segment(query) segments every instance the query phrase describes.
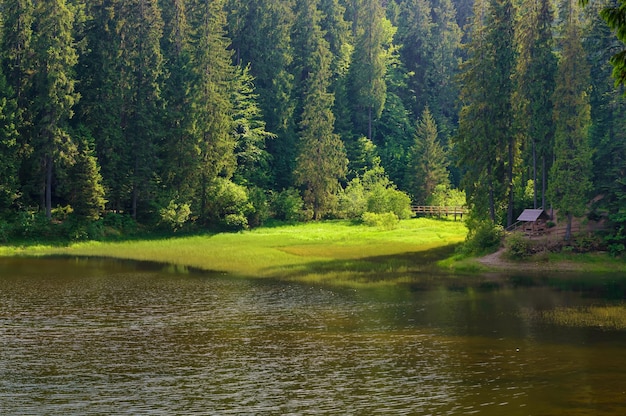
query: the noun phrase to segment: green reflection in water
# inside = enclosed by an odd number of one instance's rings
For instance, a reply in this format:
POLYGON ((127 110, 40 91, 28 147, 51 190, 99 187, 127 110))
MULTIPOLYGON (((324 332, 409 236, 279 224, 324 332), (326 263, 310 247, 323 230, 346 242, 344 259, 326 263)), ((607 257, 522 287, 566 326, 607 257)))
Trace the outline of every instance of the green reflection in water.
POLYGON ((626 410, 626 333, 615 326, 571 325, 549 318, 562 312, 613 310, 622 306, 601 295, 610 280, 613 294, 623 284, 617 277, 565 278, 558 282, 551 276, 514 277, 491 276, 469 279, 447 276, 424 275, 402 285, 353 289, 265 280, 248 280, 184 270, 182 274, 160 265, 67 259, 4 259, 0 261, 0 414, 385 414, 578 415, 623 414, 626 410))

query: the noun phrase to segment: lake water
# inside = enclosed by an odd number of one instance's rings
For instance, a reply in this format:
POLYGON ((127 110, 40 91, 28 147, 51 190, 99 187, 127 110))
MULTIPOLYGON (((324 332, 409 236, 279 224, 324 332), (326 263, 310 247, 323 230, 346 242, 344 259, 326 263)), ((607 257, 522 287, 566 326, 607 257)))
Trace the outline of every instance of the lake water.
POLYGON ((409 285, 355 290, 262 280, 235 279, 228 276, 170 269, 155 265, 79 259, 0 259, 0 415, 130 414, 135 415, 304 415, 308 414, 363 415, 626 415, 626 333, 620 320, 626 276, 598 276, 595 280, 547 276, 469 278, 423 275, 409 285), (587 311, 596 311, 601 321, 577 322, 587 311))

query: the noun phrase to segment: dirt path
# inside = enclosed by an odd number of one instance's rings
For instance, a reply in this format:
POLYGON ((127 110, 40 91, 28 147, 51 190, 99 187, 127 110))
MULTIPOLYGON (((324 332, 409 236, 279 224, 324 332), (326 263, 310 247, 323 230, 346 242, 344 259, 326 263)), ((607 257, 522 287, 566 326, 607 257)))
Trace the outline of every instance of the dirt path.
POLYGON ((497 251, 477 259, 478 262, 483 265, 488 267, 501 270, 518 271, 574 271, 578 269, 575 263, 564 261, 557 262, 539 261, 530 260, 517 262, 507 260, 503 256, 506 248, 501 248, 497 251))

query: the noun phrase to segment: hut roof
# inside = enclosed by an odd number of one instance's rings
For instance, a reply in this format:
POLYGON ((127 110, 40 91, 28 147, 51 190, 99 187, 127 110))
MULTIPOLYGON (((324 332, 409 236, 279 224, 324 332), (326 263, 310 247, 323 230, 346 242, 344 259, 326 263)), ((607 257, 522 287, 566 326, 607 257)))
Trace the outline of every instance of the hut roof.
POLYGON ((525 209, 520 215, 517 219, 517 221, 530 222, 534 222, 540 219, 548 220, 549 218, 548 214, 542 209, 525 209))

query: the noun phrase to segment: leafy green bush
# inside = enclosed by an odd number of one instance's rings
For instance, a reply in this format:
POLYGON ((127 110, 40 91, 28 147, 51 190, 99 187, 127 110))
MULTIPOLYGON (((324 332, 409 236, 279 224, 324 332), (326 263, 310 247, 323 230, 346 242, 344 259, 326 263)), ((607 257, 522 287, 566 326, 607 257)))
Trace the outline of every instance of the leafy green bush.
POLYGON ((12 230, 12 228, 9 223, 2 219, 0 219, 0 243, 4 243, 8 242, 10 234, 11 234, 12 230))
POLYGON ((170 200, 167 207, 161 208, 159 211, 161 219, 161 223, 166 225, 174 232, 178 230, 189 220, 191 213, 190 204, 186 203, 178 203, 174 200, 170 200))
POLYGON ((432 194, 428 197, 427 201, 427 205, 438 206, 465 206, 466 202, 466 197, 464 192, 460 190, 451 188, 448 184, 438 184, 435 188, 432 194))
POLYGON ((508 236, 505 241, 505 249, 506 247, 505 255, 507 258, 515 260, 521 260, 527 258, 533 254, 533 247, 531 242, 521 233, 516 232, 508 236))
POLYGON ((304 210, 304 202, 298 191, 292 188, 289 188, 276 195, 272 202, 272 210, 276 219, 286 221, 303 221, 307 219, 307 214, 304 210))
POLYGON ((504 230, 501 225, 497 225, 488 220, 470 220, 468 223, 468 235, 462 249, 466 254, 478 254, 496 250, 500 247, 504 234, 504 230))
POLYGON ((262 225, 266 222, 270 215, 270 209, 267 196, 264 190, 258 187, 253 187, 248 189, 249 200, 252 206, 252 211, 248 215, 247 220, 250 227, 257 227, 262 225))
POLYGON ((361 218, 366 211, 367 205, 367 199, 365 190, 360 178, 357 177, 351 181, 343 192, 339 194, 339 199, 338 203, 339 209, 339 216, 348 219, 354 219, 361 218))
POLYGON ((396 214, 392 212, 383 213, 379 213, 366 212, 362 216, 363 223, 367 225, 372 227, 376 227, 385 230, 391 230, 397 228, 399 222, 399 218, 396 214))
POLYGON ((626 252, 626 212, 619 212, 608 217, 612 226, 612 231, 605 238, 605 242, 607 245, 607 249, 612 256, 618 256, 626 252))
POLYGON ((393 183, 387 177, 382 167, 376 167, 365 172, 362 178, 354 178, 348 185, 343 193, 339 196, 339 209, 342 217, 351 219, 361 218, 365 212, 381 214, 392 212, 400 219, 406 219, 412 217, 410 197, 405 193, 397 189, 393 183))
POLYGON ((210 202, 208 211, 211 221, 232 230, 236 229, 234 224, 238 224, 243 229, 248 227, 247 216, 254 209, 249 200, 246 188, 231 181, 223 178, 217 178, 210 190, 209 198, 210 202), (236 220, 233 218, 240 217, 236 220))

